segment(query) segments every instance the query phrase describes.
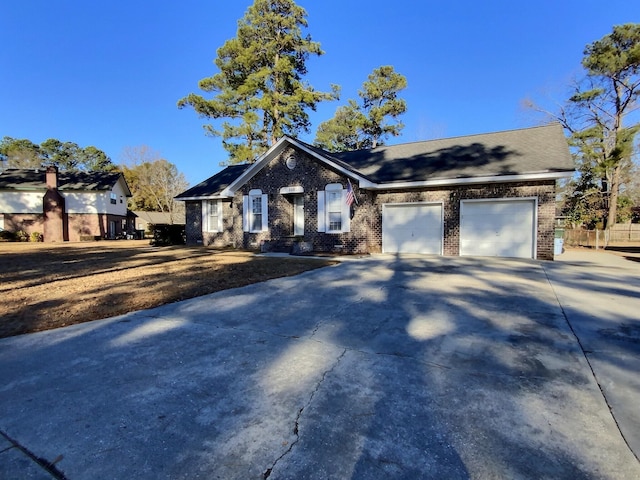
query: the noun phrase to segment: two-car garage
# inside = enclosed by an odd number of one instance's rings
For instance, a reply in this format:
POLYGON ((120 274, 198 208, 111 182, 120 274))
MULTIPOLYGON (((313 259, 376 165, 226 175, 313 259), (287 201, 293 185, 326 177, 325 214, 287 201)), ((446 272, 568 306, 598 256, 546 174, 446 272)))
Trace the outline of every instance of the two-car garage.
MULTIPOLYGON (((474 200, 462 200, 460 204, 459 254, 470 256, 490 256, 528 258, 536 258, 536 200, 531 198, 474 200)), ((386 253, 400 253, 443 254, 443 203, 404 203, 402 204, 384 204, 382 210, 382 250, 386 253)))

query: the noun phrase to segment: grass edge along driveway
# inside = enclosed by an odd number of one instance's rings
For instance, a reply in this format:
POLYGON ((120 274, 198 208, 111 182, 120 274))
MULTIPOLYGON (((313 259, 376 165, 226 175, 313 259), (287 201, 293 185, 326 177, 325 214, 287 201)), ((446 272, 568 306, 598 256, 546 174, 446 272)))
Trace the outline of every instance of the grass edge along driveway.
POLYGON ((300 274, 306 271, 334 264, 335 260, 301 257, 265 257, 242 251, 219 250, 200 246, 150 247, 146 241, 101 241, 103 242, 51 244, 35 243, 0 243, 0 338, 56 328, 114 316, 272 279, 300 274))

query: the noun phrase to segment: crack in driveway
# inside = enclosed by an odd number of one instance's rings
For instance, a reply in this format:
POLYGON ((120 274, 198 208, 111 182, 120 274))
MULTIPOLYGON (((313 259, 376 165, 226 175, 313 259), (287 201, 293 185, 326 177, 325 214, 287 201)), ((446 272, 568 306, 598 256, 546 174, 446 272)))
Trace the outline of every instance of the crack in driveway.
POLYGON ((345 348, 330 368, 324 371, 314 390, 312 391, 306 404, 299 409, 294 424, 293 432, 296 438, 289 446, 287 450, 278 457, 269 468, 267 468, 263 474, 263 479, 268 479, 271 475, 278 462, 281 460, 291 452, 300 439, 299 434, 299 424, 303 412, 311 403, 314 397, 327 377, 338 365, 347 352, 349 350, 345 348))
POLYGON ((0 430, 0 436, 4 437, 12 446, 0 452, 2 453, 14 448, 18 449, 23 454, 27 456, 31 460, 37 464, 53 477, 55 480, 66 480, 66 476, 54 465, 61 460, 63 456, 59 456, 52 462, 37 456, 25 447, 8 435, 4 431, 0 430))

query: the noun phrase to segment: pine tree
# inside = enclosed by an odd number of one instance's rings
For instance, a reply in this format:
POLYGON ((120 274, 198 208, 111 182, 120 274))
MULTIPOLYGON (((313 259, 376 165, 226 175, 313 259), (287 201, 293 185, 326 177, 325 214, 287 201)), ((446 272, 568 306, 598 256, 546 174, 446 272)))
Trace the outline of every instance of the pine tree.
POLYGON ((230 155, 230 163, 252 161, 284 134, 295 136, 302 131, 308 131, 310 123, 307 110, 314 110, 319 102, 337 98, 338 87, 333 85, 331 93, 317 91, 302 79, 307 73, 306 62, 311 55, 319 56, 323 54, 319 43, 312 41, 310 36, 303 36, 302 28, 307 28, 306 11, 291 0, 255 0, 238 24, 237 35, 218 49, 215 63, 220 71, 214 75, 201 80, 198 87, 205 92, 214 94, 213 98, 208 99, 193 93, 178 101, 178 107, 191 106, 201 116, 215 120, 224 120, 219 130, 212 125, 204 126, 209 134, 222 137, 223 145, 230 155))
POLYGON ((640 122, 625 123, 635 109, 640 91, 640 24, 627 24, 613 27, 613 32, 594 42, 585 48, 582 64, 586 70, 587 76, 584 83, 577 86, 576 90, 569 100, 569 107, 562 119, 564 124, 572 134, 571 141, 578 151, 577 156, 582 168, 589 167, 590 175, 598 177, 606 212, 606 229, 616 223, 618 203, 623 171, 629 167, 634 150, 634 141, 640 128, 640 122))

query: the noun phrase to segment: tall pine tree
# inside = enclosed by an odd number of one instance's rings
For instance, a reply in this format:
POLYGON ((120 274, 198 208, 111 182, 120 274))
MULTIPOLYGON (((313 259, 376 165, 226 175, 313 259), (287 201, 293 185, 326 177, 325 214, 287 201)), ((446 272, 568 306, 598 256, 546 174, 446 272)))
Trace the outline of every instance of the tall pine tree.
MULTIPOLYGON (((616 223, 619 198, 623 172, 628 169, 636 148, 634 144, 640 125, 631 115, 636 109, 640 90, 640 24, 626 24, 613 27, 613 32, 585 47, 582 64, 587 74, 585 81, 577 85, 574 94, 570 97, 567 107, 561 114, 559 118, 571 134, 571 141, 576 150, 576 158, 580 172, 587 172, 600 187, 607 229, 616 223)), ((580 196, 590 193, 577 191, 580 196)))
POLYGON ((306 62, 311 55, 319 56, 324 53, 317 42, 312 41, 309 35, 303 37, 302 28, 307 28, 306 11, 291 0, 255 0, 238 23, 237 35, 218 49, 215 63, 220 71, 213 76, 202 79, 198 87, 205 92, 214 94, 212 99, 192 93, 178 102, 179 109, 189 105, 201 116, 215 120, 222 120, 221 129, 206 124, 205 128, 209 134, 221 137, 225 148, 229 153, 231 163, 252 161, 284 134, 296 135, 301 131, 308 131, 310 123, 307 110, 313 110, 320 101, 337 99, 339 88, 333 84, 331 93, 317 91, 302 79, 307 73, 306 62))

